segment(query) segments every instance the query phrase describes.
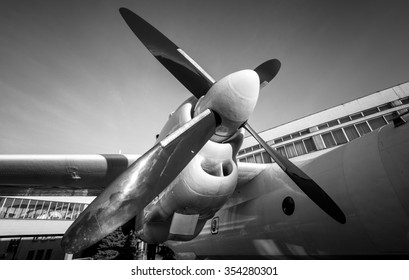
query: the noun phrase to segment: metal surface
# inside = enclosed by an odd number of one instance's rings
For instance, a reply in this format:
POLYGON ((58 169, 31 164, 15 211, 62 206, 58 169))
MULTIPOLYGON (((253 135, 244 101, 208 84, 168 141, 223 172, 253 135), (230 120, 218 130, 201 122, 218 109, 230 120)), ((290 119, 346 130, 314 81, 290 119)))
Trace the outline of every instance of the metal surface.
POLYGON ((210 138, 213 134, 217 123, 215 114, 208 110, 187 123, 163 140, 142 156, 124 172, 94 200, 72 225, 67 231, 62 241, 62 245, 66 253, 75 253, 92 245, 141 212, 147 204, 168 186, 210 138))
POLYGON ((264 166, 263 171, 250 181, 239 185, 227 204, 215 215, 219 220, 218 234, 212 234, 211 220, 207 222, 199 236, 190 242, 168 242, 169 247, 180 257, 217 258, 231 259, 240 258, 245 259, 256 258, 301 259, 380 259, 384 260, 409 259, 409 241, 408 237, 409 227, 409 175, 407 171, 409 167, 409 125, 396 128, 391 124, 338 148, 330 150, 322 154, 314 153, 315 157, 308 156, 296 161, 297 166, 306 168, 311 176, 339 203, 348 218, 348 222, 344 225, 337 223, 312 203, 310 199, 294 188, 290 178, 282 172, 277 164, 247 164, 243 166, 264 166), (282 200, 288 196, 293 197, 297 206, 292 216, 285 215, 281 208, 282 200))

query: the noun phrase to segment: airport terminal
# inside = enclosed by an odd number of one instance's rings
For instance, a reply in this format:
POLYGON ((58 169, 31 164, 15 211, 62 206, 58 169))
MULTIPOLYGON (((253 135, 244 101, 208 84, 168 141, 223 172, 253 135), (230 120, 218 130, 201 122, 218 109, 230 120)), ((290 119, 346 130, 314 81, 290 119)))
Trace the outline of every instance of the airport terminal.
POLYGON ((6 197, 2 196, 0 199, 0 259, 10 260, 19 259, 25 259, 29 260, 34 259, 64 259, 64 253, 60 245, 61 239, 64 233, 72 223, 95 197, 6 197))
MULTIPOLYGON (((287 123, 264 131, 259 133, 269 144, 287 158, 313 157, 363 136, 389 123, 399 121, 399 115, 406 113, 409 109, 409 81, 365 96, 360 98, 287 123)), ((62 236, 71 224, 95 197, 5 197, 0 195, 0 259, 10 260, 15 259, 64 259, 64 253, 60 246, 62 236)), ((258 163, 273 163, 272 159, 252 137, 246 137, 238 156, 239 162, 258 163)))
MULTIPOLYGON (((258 133, 271 146, 276 149, 284 156, 288 158, 293 158, 312 153, 316 154, 323 150, 330 149, 354 140, 391 122, 397 116, 406 112, 409 107, 409 81, 368 95, 360 98, 281 125, 258 133)), ((246 137, 237 158, 242 162, 269 163, 273 161, 263 150, 253 137, 246 137)))

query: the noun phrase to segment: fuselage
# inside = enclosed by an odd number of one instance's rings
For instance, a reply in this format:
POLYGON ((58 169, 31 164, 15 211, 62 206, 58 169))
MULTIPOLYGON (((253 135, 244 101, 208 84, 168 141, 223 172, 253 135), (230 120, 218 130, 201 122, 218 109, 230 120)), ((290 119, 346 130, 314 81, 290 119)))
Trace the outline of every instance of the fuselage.
POLYGON ((275 163, 266 165, 254 164, 241 164, 238 169, 261 170, 251 181, 239 184, 226 204, 208 221, 199 235, 190 242, 167 242, 180 258, 316 258, 409 257, 409 172, 409 128, 407 124, 397 127, 390 124, 347 144, 331 150, 318 152, 315 157, 310 155, 293 161, 297 165, 309 175, 329 194, 345 213, 347 220, 346 224, 337 223, 311 202, 281 170, 275 163), (287 197, 291 197, 294 204, 289 203, 287 197), (288 211, 292 206, 294 211, 288 211))

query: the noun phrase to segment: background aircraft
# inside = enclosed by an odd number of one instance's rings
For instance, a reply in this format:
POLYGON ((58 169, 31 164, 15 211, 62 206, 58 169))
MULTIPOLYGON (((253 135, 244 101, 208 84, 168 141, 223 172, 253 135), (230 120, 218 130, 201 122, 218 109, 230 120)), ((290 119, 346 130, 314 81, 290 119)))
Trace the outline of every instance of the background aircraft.
MULTIPOLYGON (((211 232, 219 238, 232 234, 219 226, 238 227, 243 229, 243 225, 251 225, 252 234, 240 234, 244 240, 251 241, 254 247, 241 251, 245 255, 251 255, 261 249, 268 249, 266 255, 273 256, 284 252, 304 255, 337 254, 341 252, 328 247, 315 246, 310 243, 303 243, 298 239, 278 243, 261 232, 256 240, 253 233, 262 227, 272 227, 277 217, 272 213, 271 220, 253 223, 242 215, 251 217, 255 213, 265 218, 266 212, 248 212, 249 197, 240 195, 244 188, 250 187, 261 177, 261 189, 266 189, 265 182, 272 182, 280 176, 273 172, 273 167, 258 169, 254 166, 238 168, 235 157, 243 139, 243 127, 252 134, 275 160, 280 169, 286 173, 283 185, 289 199, 285 200, 290 208, 294 205, 293 197, 301 190, 314 202, 312 206, 323 211, 298 221, 300 228, 304 225, 326 225, 322 218, 327 219, 339 226, 349 229, 348 220, 334 201, 303 171, 265 144, 246 122, 253 110, 258 97, 259 87, 265 86, 278 72, 281 64, 276 60, 270 60, 254 69, 235 72, 216 82, 185 53, 155 29, 127 9, 121 9, 121 14, 133 31, 154 55, 194 96, 181 105, 170 117, 153 148, 129 165, 125 157, 105 156, 108 166, 85 175, 81 183, 91 185, 91 181, 100 187, 102 179, 106 188, 73 224, 64 237, 63 245, 68 253, 73 253, 88 247, 136 215, 140 237, 150 243, 160 243, 168 240, 187 241, 196 237, 207 223, 212 223, 211 232), (271 250, 271 241, 277 247, 282 251, 271 250), (243 211, 238 218, 233 216, 238 212, 243 211)), ((80 157, 36 157, 10 156, 1 158, 5 167, 13 171, 3 176, 2 185, 18 184, 30 181, 44 186, 59 182, 64 185, 80 186, 70 182, 101 158, 82 158, 84 170, 71 162, 81 161, 80 157), (63 158, 72 161, 62 167, 76 167, 63 174, 54 171, 52 175, 39 177, 40 172, 51 167, 57 161, 57 167, 63 158)), ((223 239, 221 244, 229 244, 222 254, 229 255, 238 254, 236 249, 231 250, 231 245, 223 239)), ((321 169, 339 157, 327 155, 331 160, 318 160, 321 169)), ((407 132, 399 127, 403 148, 407 147, 407 132)), ((220 255, 208 251, 200 253, 193 250, 186 252, 201 256, 220 255)), ((272 191, 254 193, 259 199, 272 191)), ((348 206, 348 217, 358 215, 348 206)), ((307 201, 304 194, 300 196, 301 205, 307 201)), ((307 204, 303 210, 315 212, 307 204)), ((384 138, 374 132, 376 140, 384 138)), ((272 205, 269 200, 259 205, 272 205)), ((194 239, 196 245, 204 239, 194 239)), ((303 169, 314 165, 305 163, 303 169)), ((334 176, 316 177, 320 180, 334 176)), ((327 185, 328 190, 338 193, 327 185)), ((385 174, 388 178, 396 174, 385 174)), ((180 244, 190 243, 173 243, 181 248, 180 244)), ((310 172, 317 172, 312 166, 310 172)), ((346 250, 350 254, 357 252, 346 250)), ((370 251, 361 251, 364 255, 370 251)), ((295 227, 289 222, 290 228, 295 227)), ((280 189, 280 184, 275 186, 280 189)))

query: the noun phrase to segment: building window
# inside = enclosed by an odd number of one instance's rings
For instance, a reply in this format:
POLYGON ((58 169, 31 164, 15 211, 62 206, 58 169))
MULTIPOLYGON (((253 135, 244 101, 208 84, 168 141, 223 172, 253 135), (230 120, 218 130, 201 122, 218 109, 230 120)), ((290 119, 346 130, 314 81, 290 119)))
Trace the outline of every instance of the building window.
POLYGON ((0 218, 8 218, 12 218, 13 215, 14 217, 14 214, 11 215, 11 217, 9 216, 9 213, 12 207, 13 203, 15 199, 7 198, 6 197, 4 203, 3 201, 3 206, 0 213, 0 218))
POLYGON ((287 158, 286 152, 283 146, 276 148, 277 150, 282 156, 287 158))
POLYGON ((339 145, 346 143, 347 143, 347 140, 344 133, 342 129, 337 129, 332 131, 336 144, 339 145))
POLYGON ((345 123, 350 121, 350 117, 348 116, 346 117, 344 117, 339 119, 340 123, 345 123))
POLYGON ((302 136, 305 135, 309 134, 309 130, 307 129, 300 132, 300 133, 302 136))
POLYGON ((17 219, 22 218, 23 210, 23 199, 17 199, 20 201, 18 205, 18 207, 15 211, 15 216, 13 217, 17 219))
POLYGON ((255 157, 256 164, 257 163, 263 163, 261 153, 258 153, 254 155, 255 157))
MULTIPOLYGON (((81 213, 81 209, 82 205, 77 203, 76 203, 73 208, 73 212, 71 216, 71 219, 75 220, 79 215, 81 213)), ((243 158, 245 162, 245 160, 247 159, 243 158)))
POLYGON ((35 251, 34 250, 30 250, 27 255, 26 259, 28 260, 32 260, 34 256, 35 251))
POLYGON ((14 219, 18 218, 17 215, 19 215, 19 208, 21 201, 21 199, 13 199, 13 203, 10 206, 8 210, 7 216, 8 218, 12 218, 14 219))
POLYGON ((356 124, 356 128, 357 128, 360 135, 363 136, 363 135, 368 133, 372 131, 371 130, 366 122, 364 122, 356 124))
POLYGON ((27 215, 26 214, 25 218, 32 219, 34 215, 37 202, 38 201, 32 200, 31 201, 28 208, 27 215))
POLYGON ((285 141, 292 139, 291 138, 291 136, 289 135, 287 135, 282 138, 284 142, 285 141))
POLYGON ((286 153, 287 151, 288 158, 296 157, 297 155, 296 150, 293 144, 291 143, 287 145, 285 145, 286 153))
POLYGON ((321 137, 319 136, 321 135, 316 135, 312 136, 312 138, 314 142, 317 149, 317 150, 321 150, 325 148, 324 143, 321 137))
POLYGON ((294 144, 296 151, 299 156, 307 153, 306 149, 302 141, 298 141, 294 142, 294 144))
POLYGON ((311 139, 313 138, 307 138, 309 139, 304 139, 304 142, 307 152, 310 153, 314 151, 317 151, 317 149, 313 140, 311 139))
POLYGON ((363 117, 362 114, 363 113, 358 113, 350 116, 351 118, 351 120, 356 120, 363 117))
POLYGON ((392 114, 388 114, 384 116, 384 117, 388 123, 390 123, 394 121, 392 120, 396 117, 395 113, 390 113, 392 114))
POLYGON ((22 211, 22 213, 20 217, 20 218, 24 219, 27 218, 28 215, 29 205, 31 201, 32 200, 24 199, 23 200, 23 201, 20 207, 21 207, 22 211))
POLYGON ((65 219, 66 217, 68 205, 70 203, 63 203, 63 204, 60 211, 62 215, 62 218, 65 219))
POLYGON ((37 200, 35 204, 34 211, 33 209, 33 214, 32 218, 35 219, 36 219, 39 214, 40 212, 41 214, 42 205, 43 207, 43 202, 38 200, 37 200))
POLYGON ((344 130, 350 142, 351 141, 355 139, 360 137, 359 136, 359 135, 355 127, 356 126, 350 125, 352 126, 344 127, 344 130))
POLYGON ((264 161, 264 163, 271 163, 272 161, 271 157, 270 156, 267 152, 262 152, 262 156, 264 161))
POLYGON ((260 145, 255 145, 249 148, 252 149, 250 150, 254 151, 260 148, 260 145))
POLYGON ((51 202, 50 206, 49 207, 49 211, 48 209, 49 212, 52 211, 50 212, 55 211, 56 206, 56 202, 51 202))
POLYGON ((7 253, 13 253, 17 251, 17 249, 19 246, 21 239, 11 239, 8 245, 7 249, 7 253))
POLYGON ((402 104, 409 104, 409 97, 407 97, 402 99, 401 100, 402 104))
POLYGON ((72 217, 74 210, 75 204, 71 203, 70 202, 67 212, 66 219, 72 219, 72 217))
POLYGON ((51 258, 52 253, 52 249, 48 249, 46 252, 44 259, 46 260, 50 260, 51 258))
POLYGON ((321 135, 325 144, 326 148, 330 148, 334 146, 336 146, 336 144, 331 132, 327 132, 329 133, 325 133, 321 135))
POLYGON ((379 112, 377 107, 373 108, 366 110, 362 112, 364 116, 368 116, 379 112))
POLYGON ((291 134, 291 138, 293 139, 299 137, 300 136, 300 132, 295 133, 291 134))
POLYGON ((35 259, 38 260, 42 260, 43 259, 44 251, 45 250, 40 249, 42 250, 39 250, 37 251, 35 259))
POLYGON ((7 199, 8 198, 2 197, 0 197, 0 218, 3 218, 4 216, 5 211, 2 211, 5 209, 4 206, 7 199))
POLYGON ((318 126, 318 130, 322 130, 328 128, 328 124, 326 123, 324 124, 322 124, 318 126))
POLYGON ((389 103, 382 105, 378 107, 380 111, 388 110, 388 109, 392 108, 392 105, 389 103))
POLYGON ((251 155, 246 158, 248 163, 255 163, 255 160, 253 155, 251 155))
POLYGON ((48 217, 48 215, 50 204, 52 202, 48 201, 44 201, 44 205, 43 205, 41 213, 38 215, 37 219, 47 219, 48 217))
POLYGON ((276 144, 279 143, 283 141, 282 138, 278 138, 274 140, 275 145, 276 144))
POLYGON ((328 123, 329 127, 331 127, 335 126, 339 124, 338 120, 334 120, 329 122, 328 123))
POLYGON ((368 121, 369 125, 371 126, 372 130, 374 130, 383 126, 387 124, 384 118, 382 116, 377 118, 369 120, 368 121))

